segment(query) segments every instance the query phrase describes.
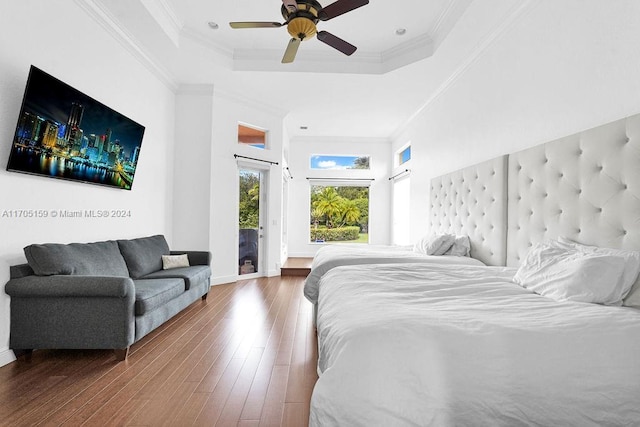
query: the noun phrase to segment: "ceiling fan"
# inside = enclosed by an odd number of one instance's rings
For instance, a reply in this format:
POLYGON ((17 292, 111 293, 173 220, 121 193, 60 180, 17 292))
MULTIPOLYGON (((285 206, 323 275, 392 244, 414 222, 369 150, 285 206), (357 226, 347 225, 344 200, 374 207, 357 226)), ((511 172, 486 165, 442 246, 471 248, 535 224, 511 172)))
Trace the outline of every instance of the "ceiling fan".
POLYGON ((324 8, 317 0, 282 0, 281 13, 285 19, 285 23, 273 22, 230 22, 230 26, 235 29, 250 28, 278 28, 286 25, 289 33, 292 37, 289 42, 281 63, 290 63, 294 61, 300 42, 316 35, 319 40, 345 54, 350 55, 356 51, 356 47, 340 38, 326 31, 317 31, 316 24, 320 21, 326 21, 365 5, 369 3, 369 0, 338 0, 324 8))

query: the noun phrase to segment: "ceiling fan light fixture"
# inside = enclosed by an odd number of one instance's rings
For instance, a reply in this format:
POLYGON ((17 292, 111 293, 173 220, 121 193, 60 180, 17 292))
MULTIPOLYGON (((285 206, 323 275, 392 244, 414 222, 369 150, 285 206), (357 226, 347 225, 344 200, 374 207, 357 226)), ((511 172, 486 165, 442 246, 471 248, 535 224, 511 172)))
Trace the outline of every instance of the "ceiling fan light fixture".
POLYGON ((292 37, 302 40, 312 37, 317 33, 317 29, 315 23, 310 19, 303 17, 297 17, 290 20, 287 26, 287 30, 292 37))
POLYGON ((404 28, 399 28, 395 30, 396 35, 401 36, 406 34, 407 30, 404 28))
POLYGON ((281 13, 286 22, 259 22, 249 21, 229 22, 230 27, 235 29, 250 28, 277 28, 285 26, 292 38, 290 39, 281 62, 290 63, 294 61, 299 46, 302 41, 315 36, 321 42, 348 56, 352 55, 358 48, 351 44, 327 31, 317 31, 316 24, 320 21, 327 21, 368 4, 370 0, 336 0, 325 8, 316 0, 282 0, 281 13))

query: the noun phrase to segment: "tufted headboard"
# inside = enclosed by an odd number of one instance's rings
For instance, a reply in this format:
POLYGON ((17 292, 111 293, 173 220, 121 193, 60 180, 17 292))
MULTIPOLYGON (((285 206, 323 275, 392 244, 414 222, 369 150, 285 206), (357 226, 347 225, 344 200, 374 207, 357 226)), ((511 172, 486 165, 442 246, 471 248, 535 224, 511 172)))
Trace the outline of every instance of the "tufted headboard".
POLYGON ((608 247, 640 250, 640 114, 541 145, 510 155, 508 163, 508 213, 507 266, 517 266, 533 243, 562 236, 586 244, 608 247))
POLYGON ((438 177, 431 180, 430 203, 430 219, 429 224, 430 234, 448 233, 469 236, 471 243, 471 256, 489 265, 504 265, 506 257, 506 203, 507 192, 506 188, 507 156, 503 156, 438 177))

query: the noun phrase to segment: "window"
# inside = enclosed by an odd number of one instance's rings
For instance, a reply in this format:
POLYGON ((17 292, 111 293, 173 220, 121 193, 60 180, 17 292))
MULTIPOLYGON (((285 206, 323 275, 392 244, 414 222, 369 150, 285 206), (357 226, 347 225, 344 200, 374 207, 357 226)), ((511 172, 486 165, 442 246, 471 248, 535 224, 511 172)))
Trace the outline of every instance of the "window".
POLYGON ((369 156, 362 155, 358 156, 330 155, 313 155, 311 157, 310 168, 317 170, 334 170, 357 169, 361 169, 366 170, 370 169, 370 160, 369 156))
POLYGON ((409 145, 399 151, 397 157, 397 166, 401 165, 405 163, 411 159, 411 146, 409 145))
POLYGON ((238 127, 238 143, 241 144, 246 145, 260 149, 266 149, 266 131, 239 124, 238 127))
POLYGON ((316 185, 312 184, 310 200, 310 243, 368 243, 369 191, 369 186, 342 186, 316 185))

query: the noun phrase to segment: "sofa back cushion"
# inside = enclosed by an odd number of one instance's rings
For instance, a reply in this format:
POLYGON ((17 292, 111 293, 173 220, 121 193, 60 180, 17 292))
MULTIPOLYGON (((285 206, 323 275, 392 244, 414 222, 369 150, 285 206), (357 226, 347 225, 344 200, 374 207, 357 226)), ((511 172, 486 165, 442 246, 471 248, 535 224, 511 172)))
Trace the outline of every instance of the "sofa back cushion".
POLYGON ((23 249, 29 265, 36 275, 77 275, 110 276, 128 277, 129 273, 116 241, 103 241, 105 242, 60 244, 33 244, 23 249))
POLYGON ((154 236, 125 240, 118 240, 118 245, 126 263, 130 277, 136 279, 148 274, 162 269, 162 255, 170 255, 169 247, 163 235, 156 235, 154 236))

